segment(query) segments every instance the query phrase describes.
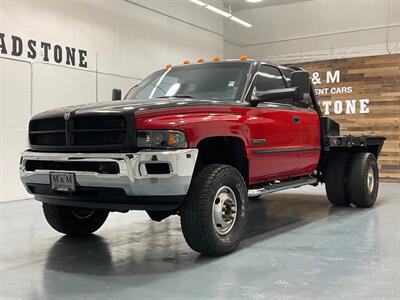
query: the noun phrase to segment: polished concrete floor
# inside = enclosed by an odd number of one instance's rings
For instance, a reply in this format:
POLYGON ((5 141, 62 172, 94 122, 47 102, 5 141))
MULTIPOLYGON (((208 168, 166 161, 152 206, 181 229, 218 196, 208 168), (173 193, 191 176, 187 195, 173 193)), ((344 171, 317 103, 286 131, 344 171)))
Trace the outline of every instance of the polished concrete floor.
POLYGON ((85 239, 72 239, 58 234, 47 225, 41 212, 41 205, 34 200, 13 201, 0 204, 0 259, 0 299, 192 299, 336 299, 400 299, 400 184, 382 184, 377 205, 373 209, 335 208, 328 204, 323 187, 315 188, 309 187, 268 195, 250 203, 250 220, 246 238, 235 253, 221 258, 209 258, 198 255, 186 245, 180 230, 179 217, 172 217, 160 223, 150 221, 144 212, 132 212, 125 214, 113 213, 97 234, 85 239))

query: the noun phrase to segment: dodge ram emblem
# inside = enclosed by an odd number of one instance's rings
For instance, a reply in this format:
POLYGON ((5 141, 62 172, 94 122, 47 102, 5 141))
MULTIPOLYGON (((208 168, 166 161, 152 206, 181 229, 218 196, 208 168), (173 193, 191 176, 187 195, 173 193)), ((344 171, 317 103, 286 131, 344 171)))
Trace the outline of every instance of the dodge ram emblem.
POLYGON ((65 113, 64 114, 64 118, 66 121, 70 118, 71 114, 71 112, 67 112, 65 113))

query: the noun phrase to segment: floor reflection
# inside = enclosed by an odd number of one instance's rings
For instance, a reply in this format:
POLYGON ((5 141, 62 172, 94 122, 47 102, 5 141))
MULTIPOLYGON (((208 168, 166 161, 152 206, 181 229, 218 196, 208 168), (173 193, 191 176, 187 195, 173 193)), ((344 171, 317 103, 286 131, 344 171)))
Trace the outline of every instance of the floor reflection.
MULTIPOLYGON (((234 260, 246 257, 246 253, 265 251, 271 253, 285 251, 286 259, 292 260, 305 259, 301 251, 305 251, 310 255, 319 255, 314 246, 320 247, 318 236, 329 236, 329 230, 342 230, 345 220, 368 210, 359 210, 352 207, 338 208, 330 206, 325 196, 319 195, 283 193, 265 196, 249 203, 249 219, 246 237, 235 254, 220 258, 208 258, 193 252, 186 244, 183 238, 178 217, 171 217, 158 224, 149 220, 141 222, 132 221, 131 226, 117 222, 112 226, 88 238, 71 238, 64 236, 59 238, 48 251, 42 281, 44 291, 50 295, 54 294, 77 295, 98 293, 109 289, 121 291, 135 287, 140 288, 159 280, 163 281, 169 278, 179 278, 180 274, 198 274, 210 272, 219 278, 226 278, 222 267, 234 260), (318 238, 312 246, 307 242, 298 242, 305 239, 304 231, 301 236, 294 235, 285 239, 286 247, 277 247, 276 241, 269 247, 257 250, 251 246, 295 230, 323 219, 325 227, 320 229, 316 226, 312 226, 313 238, 318 238), (74 286, 73 291, 64 291, 60 280, 67 286, 74 286), (94 281, 86 285, 81 282, 80 278, 87 282, 94 281), (329 224, 336 227, 332 229, 329 224)), ((376 218, 374 210, 367 226, 362 232, 368 244, 376 246, 375 234, 376 218)), ((331 264, 340 264, 343 260, 325 258, 326 268, 331 264)), ((313 264, 322 260, 308 257, 304 265, 313 264)), ((208 282, 209 288, 219 290, 218 282, 212 283, 208 282)), ((375 255, 379 247, 372 250, 368 255, 375 255)), ((285 259, 276 261, 284 264, 285 259)), ((349 265, 349 273, 353 266, 349 265)), ((205 282, 210 280, 205 276, 205 282)))
MULTIPOLYGON (((49 250, 47 256, 46 269, 72 273, 96 274, 98 276, 112 274, 117 275, 130 274, 156 274, 174 271, 188 267, 192 268, 214 259, 201 256, 191 250, 186 244, 182 236, 178 217, 171 217, 159 223, 148 221, 137 224, 132 221, 132 226, 122 226, 114 228, 110 231, 86 238, 72 238, 64 236, 57 240, 49 250)), ((354 210, 350 208, 333 209, 328 203, 326 197, 318 195, 305 195, 280 193, 263 197, 249 202, 249 220, 245 239, 239 248, 244 249, 252 244, 289 230, 294 229, 322 218, 326 218, 330 215, 339 213, 343 215, 354 210)))
MULTIPOLYGON (((250 201, 249 218, 246 238, 259 236, 260 239, 289 230, 290 230, 319 219, 326 218, 330 213, 331 206, 324 195, 301 194, 284 193, 265 195, 258 199, 250 201)), ((353 208, 340 208, 349 211, 353 208)))
POLYGON ((202 298, 235 299, 239 295, 246 295, 250 298, 275 299, 309 299, 310 295, 317 295, 343 299, 355 298, 386 299, 397 299, 400 291, 394 279, 399 277, 400 263, 398 256, 400 249, 397 228, 400 228, 398 214, 400 207, 398 185, 385 184, 382 189, 377 205, 369 209, 358 209, 353 207, 337 208, 330 205, 326 198, 323 187, 289 191, 265 196, 249 203, 249 220, 245 238, 237 250, 230 255, 219 258, 208 258, 193 252, 186 244, 181 232, 179 217, 171 217, 160 223, 150 221, 143 213, 111 214, 110 218, 97 234, 87 238, 69 238, 55 232, 44 221, 39 203, 31 200, 5 203, 1 206, 0 228, 4 229, 1 233, 1 259, 0 270, 4 280, 0 288, 3 298, 36 299, 156 299, 171 297, 175 299, 187 299, 194 293, 202 298), (361 282, 368 282, 361 290, 353 289, 361 282), (344 293, 338 295, 338 289, 344 293))

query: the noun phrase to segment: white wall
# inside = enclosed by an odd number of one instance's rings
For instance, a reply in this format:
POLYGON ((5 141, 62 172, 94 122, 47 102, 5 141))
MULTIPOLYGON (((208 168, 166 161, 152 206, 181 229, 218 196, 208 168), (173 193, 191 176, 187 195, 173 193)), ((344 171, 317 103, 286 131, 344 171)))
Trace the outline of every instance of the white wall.
MULTIPOLYGON (((29 1, 0 1, 0 32, 5 33, 7 46, 11 47, 10 34, 21 36, 25 40, 34 39, 88 50, 87 60, 88 69, 66 68, 64 64, 45 64, 40 54, 34 61, 28 60, 26 51, 17 61, 8 58, 16 58, 9 55, 0 55, 0 201, 18 199, 29 197, 20 183, 18 175, 19 154, 27 147, 26 127, 30 116, 41 111, 61 106, 109 100, 112 87, 122 88, 123 92, 143 78, 168 63, 177 64, 187 58, 193 60, 198 57, 210 57, 223 54, 223 41, 221 36, 223 29, 222 17, 209 12, 185 0, 177 1, 134 1, 151 9, 144 8, 122 0, 106 1, 49 1, 31 0, 29 1), (185 22, 174 19, 181 19, 185 22)), ((215 5, 221 6, 220 1, 214 1, 215 5)))
POLYGON ((388 53, 387 48, 394 53, 400 51, 400 0, 315 0, 292 4, 246 10, 237 13, 237 15, 253 24, 253 28, 239 27, 227 19, 224 23, 224 34, 244 42, 244 47, 227 41, 224 44, 224 57, 236 57, 243 53, 255 58, 261 58, 280 63, 331 59, 356 56, 363 56, 388 53))
POLYGON ((26 133, 27 127, 27 123, 30 117, 30 95, 31 91, 30 84, 30 64, 23 62, 15 62, 8 60, 0 59, 0 200, 19 198, 27 195, 19 180, 19 171, 18 166, 20 154, 27 147, 27 138, 26 133))

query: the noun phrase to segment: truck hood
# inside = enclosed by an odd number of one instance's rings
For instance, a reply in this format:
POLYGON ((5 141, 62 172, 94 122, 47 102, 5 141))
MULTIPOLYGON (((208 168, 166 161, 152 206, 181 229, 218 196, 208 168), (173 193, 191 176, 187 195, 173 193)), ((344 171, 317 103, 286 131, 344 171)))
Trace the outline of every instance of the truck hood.
POLYGON ((245 105, 234 101, 222 101, 186 99, 178 99, 174 98, 172 99, 157 99, 135 100, 123 100, 115 102, 108 102, 97 104, 87 104, 75 106, 69 106, 46 111, 36 115, 31 119, 36 119, 58 117, 62 116, 66 113, 70 113, 76 115, 83 114, 112 113, 121 113, 126 114, 133 113, 137 111, 142 111, 175 107, 192 106, 220 106, 245 105))

